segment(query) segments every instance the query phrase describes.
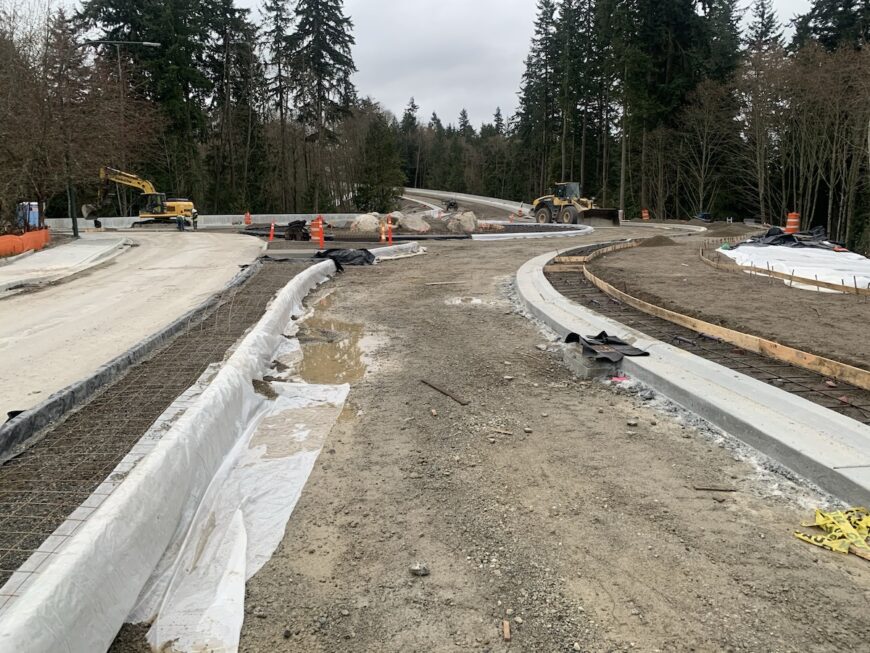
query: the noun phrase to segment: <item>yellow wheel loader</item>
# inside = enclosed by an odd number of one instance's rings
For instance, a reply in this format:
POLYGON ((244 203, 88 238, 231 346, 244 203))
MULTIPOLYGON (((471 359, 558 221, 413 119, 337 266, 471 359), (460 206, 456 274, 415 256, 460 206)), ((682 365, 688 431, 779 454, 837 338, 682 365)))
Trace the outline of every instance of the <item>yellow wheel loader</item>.
POLYGON ((595 226, 620 226, 619 210, 610 208, 600 208, 594 205, 594 199, 583 198, 579 182, 564 182, 555 184, 552 194, 538 198, 533 202, 532 212, 537 222, 542 224, 554 222, 565 224, 579 224, 595 226))
POLYGON ((168 198, 166 193, 157 192, 153 183, 134 174, 103 166, 100 170, 101 186, 98 195, 97 205, 83 205, 82 210, 83 217, 87 218, 100 206, 108 204, 110 200, 108 191, 111 182, 141 190, 142 194, 139 200, 139 219, 157 222, 174 223, 178 217, 191 221, 198 213, 192 201, 188 199, 168 198))

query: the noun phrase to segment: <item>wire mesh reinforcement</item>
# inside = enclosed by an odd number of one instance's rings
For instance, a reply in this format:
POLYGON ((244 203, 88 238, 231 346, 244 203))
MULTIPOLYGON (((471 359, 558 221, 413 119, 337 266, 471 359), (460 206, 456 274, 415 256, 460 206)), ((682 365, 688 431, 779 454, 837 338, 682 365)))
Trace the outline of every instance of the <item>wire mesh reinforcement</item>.
MULTIPOLYGON (((761 355, 743 349, 729 343, 712 338, 643 312, 610 297, 589 282, 581 272, 546 271, 546 277, 556 290, 569 299, 647 335, 794 394, 865 424, 870 424, 870 392, 838 381, 834 382, 822 375, 761 355)), ((563 256, 589 255, 589 247, 580 252, 570 252, 563 256)))
POLYGON ((305 264, 267 263, 243 285, 226 291, 219 305, 202 321, 190 324, 186 330, 145 361, 136 365, 87 404, 73 412, 24 453, 0 466, 0 586, 107 477, 153 423, 175 399, 196 381, 211 364, 222 361, 227 351, 262 315, 268 303, 275 293, 303 268, 305 264))

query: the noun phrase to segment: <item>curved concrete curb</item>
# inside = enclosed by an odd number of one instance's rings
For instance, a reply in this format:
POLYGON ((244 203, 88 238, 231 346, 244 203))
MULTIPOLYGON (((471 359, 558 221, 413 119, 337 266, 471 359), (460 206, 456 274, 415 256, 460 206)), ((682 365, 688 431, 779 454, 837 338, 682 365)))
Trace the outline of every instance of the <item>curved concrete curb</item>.
POLYGON ((568 230, 548 230, 536 232, 524 233, 503 233, 481 234, 472 234, 472 240, 479 241, 499 241, 529 239, 554 238, 561 238, 590 235, 596 230, 592 227, 587 225, 580 225, 576 229, 568 230))
MULTIPOLYGON (((5 281, 0 281, 0 297, 7 297, 26 290, 51 284, 55 284, 67 281, 83 273, 105 264, 129 250, 134 243, 125 237, 111 242, 102 250, 97 252, 88 258, 62 271, 47 271, 39 275, 5 281)), ((30 252, 31 255, 38 252, 30 252)))
POLYGON ((779 389, 657 340, 568 300, 554 289, 544 276, 544 266, 560 252, 552 252, 537 257, 523 265, 517 273, 516 282, 518 293, 530 313, 563 336, 573 332, 583 335, 606 331, 650 352, 650 357, 624 358, 622 365, 625 372, 659 391, 672 400, 815 483, 845 501, 858 505, 870 502, 870 427, 779 389))
POLYGON ((671 225, 659 223, 646 223, 627 220, 622 220, 621 225, 626 226, 642 228, 657 229, 666 231, 671 230, 678 231, 682 230, 697 233, 704 233, 710 230, 706 227, 695 225, 671 225))
POLYGON ((400 198, 423 206, 435 212, 442 211, 442 208, 436 205, 426 201, 416 198, 402 194, 400 198))
POLYGON ((419 196, 438 199, 451 199, 464 200, 470 203, 474 203, 505 210, 508 213, 515 212, 519 210, 528 211, 531 207, 527 204, 492 198, 461 193, 454 193, 425 189, 405 188, 403 194, 411 196, 419 196))

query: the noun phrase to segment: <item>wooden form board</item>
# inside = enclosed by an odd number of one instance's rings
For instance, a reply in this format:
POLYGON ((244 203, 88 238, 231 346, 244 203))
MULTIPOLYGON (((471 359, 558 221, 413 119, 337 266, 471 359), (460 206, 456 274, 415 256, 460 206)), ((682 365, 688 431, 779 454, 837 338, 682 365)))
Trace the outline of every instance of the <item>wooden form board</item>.
POLYGON ((552 262, 558 265, 563 264, 585 264, 603 255, 617 251, 633 248, 639 246, 642 241, 637 240, 627 242, 617 243, 608 247, 596 250, 586 256, 557 256, 552 262))
MULTIPOLYGON (((546 271, 573 271, 578 268, 590 282, 606 294, 648 314, 656 316, 694 331, 717 338, 746 350, 823 375, 866 390, 870 390, 870 371, 829 359, 755 336, 716 325, 669 310, 639 299, 619 290, 591 273, 585 264, 611 252, 637 247, 642 241, 637 240, 618 244, 595 251, 584 257, 557 257, 554 261, 555 265, 546 266, 546 271)), ((719 239, 718 243, 742 241, 745 237, 719 239)), ((725 266, 710 260, 708 263, 714 267, 725 266)), ((795 282, 802 283, 806 281, 795 278, 795 282)), ((700 257, 705 260, 703 248, 700 257)))
POLYGON ((587 280, 608 295, 642 311, 700 333, 719 338, 745 350, 764 355, 777 360, 800 367, 866 390, 870 390, 870 372, 853 366, 796 349, 765 339, 716 325, 659 307, 629 295, 595 276, 586 268, 584 274, 587 280))

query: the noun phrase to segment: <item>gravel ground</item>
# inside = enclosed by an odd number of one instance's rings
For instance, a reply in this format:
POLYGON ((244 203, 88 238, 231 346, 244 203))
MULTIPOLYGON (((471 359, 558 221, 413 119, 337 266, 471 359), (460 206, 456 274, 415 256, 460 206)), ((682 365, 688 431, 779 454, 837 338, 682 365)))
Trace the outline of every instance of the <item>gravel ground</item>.
MULTIPOLYGON (((740 651, 852 651, 870 629, 870 567, 859 558, 826 552, 798 541, 791 533, 823 498, 793 483, 670 408, 603 385, 576 382, 563 368, 556 353, 541 349, 547 338, 511 304, 511 277, 522 261, 557 245, 530 241, 519 243, 432 243, 428 256, 347 272, 326 288, 335 290, 317 309, 320 319, 362 326, 369 348, 367 374, 353 385, 346 411, 331 434, 272 560, 249 583, 240 651, 251 653, 282 651, 740 651), (420 383, 424 378, 470 401, 465 407, 420 383), (409 573, 415 563, 424 563, 431 574, 421 577, 409 573), (721 486, 735 492, 696 491, 695 486, 721 486), (512 642, 503 641, 503 621, 510 622, 512 642)), ((129 627, 113 651, 138 651, 142 639, 129 627)), ((641 235, 626 228, 622 236, 641 235)))
POLYGON ((866 326, 870 321, 870 303, 848 295, 814 292, 789 287, 781 281, 713 269, 700 261, 698 253, 702 238, 678 239, 679 246, 640 248, 610 254, 594 262, 591 267, 594 273, 622 290, 663 307, 727 327, 774 340, 793 347, 870 369, 870 349, 866 326))

